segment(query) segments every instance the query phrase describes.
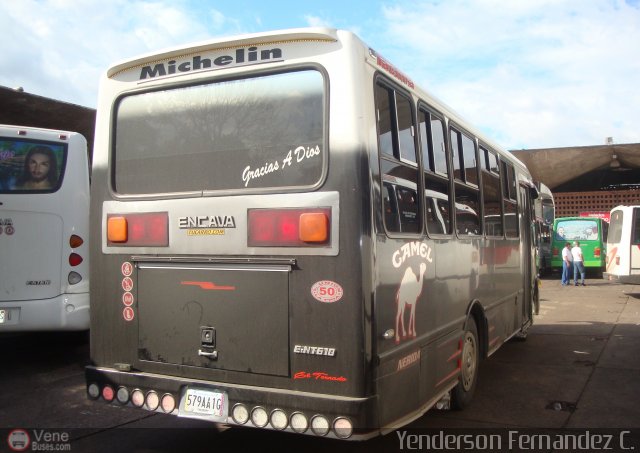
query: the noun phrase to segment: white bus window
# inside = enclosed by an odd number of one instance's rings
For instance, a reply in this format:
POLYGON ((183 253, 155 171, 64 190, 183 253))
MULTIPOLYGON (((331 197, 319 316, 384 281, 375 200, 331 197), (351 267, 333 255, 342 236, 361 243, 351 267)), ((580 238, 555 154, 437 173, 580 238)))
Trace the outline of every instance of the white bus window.
MULTIPOLYGON (((608 240, 612 243, 617 243, 621 242, 623 225, 624 211, 620 210, 616 210, 611 213, 610 222, 609 232, 609 236, 608 240)), ((564 226, 560 235, 559 227, 555 234, 558 239, 565 240, 564 226)))
POLYGON ((640 244, 640 209, 634 209, 633 212, 633 234, 631 243, 635 245, 636 245, 640 244))
POLYGON ((327 153, 324 136, 324 81, 319 71, 307 70, 224 82, 174 88, 126 96, 117 104, 115 136, 115 190, 123 194, 143 194, 213 190, 238 190, 283 187, 309 187, 319 182, 327 153))
POLYGON ((1 139, 0 144, 0 192, 7 193, 19 193, 30 192, 47 193, 56 191, 59 187, 62 179, 66 158, 67 146, 59 144, 25 140, 11 139, 1 139))

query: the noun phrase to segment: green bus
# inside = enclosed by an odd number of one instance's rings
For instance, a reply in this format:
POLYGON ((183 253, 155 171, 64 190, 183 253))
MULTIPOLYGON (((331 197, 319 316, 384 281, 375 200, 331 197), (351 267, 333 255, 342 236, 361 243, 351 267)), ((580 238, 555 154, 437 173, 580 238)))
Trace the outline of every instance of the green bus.
POLYGON ((562 269, 562 250, 566 242, 570 242, 573 246, 573 241, 578 241, 582 250, 584 259, 584 265, 586 269, 594 269, 598 271, 604 270, 606 259, 606 244, 608 228, 608 223, 601 218, 593 217, 559 217, 554 220, 552 247, 552 257, 551 264, 553 269, 557 268, 562 269))

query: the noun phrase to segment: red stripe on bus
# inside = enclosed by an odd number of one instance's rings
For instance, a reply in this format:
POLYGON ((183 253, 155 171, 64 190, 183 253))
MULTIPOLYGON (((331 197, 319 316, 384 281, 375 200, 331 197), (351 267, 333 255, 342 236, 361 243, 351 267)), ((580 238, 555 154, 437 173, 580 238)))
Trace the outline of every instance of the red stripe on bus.
POLYGON ((237 288, 234 286, 219 286, 212 282, 198 281, 181 281, 181 285, 198 286, 204 290, 218 290, 233 291, 237 288))

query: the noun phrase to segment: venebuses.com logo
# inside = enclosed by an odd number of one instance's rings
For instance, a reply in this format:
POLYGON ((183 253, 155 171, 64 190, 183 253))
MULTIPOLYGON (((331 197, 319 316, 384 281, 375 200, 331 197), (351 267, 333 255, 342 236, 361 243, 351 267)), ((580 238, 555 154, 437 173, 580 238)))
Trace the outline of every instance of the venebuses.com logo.
POLYGON ((24 429, 12 429, 7 436, 7 443, 10 450, 15 452, 34 451, 71 451, 70 437, 69 433, 61 431, 53 431, 41 429, 28 431, 24 429))
POLYGON ((7 441, 9 448, 13 451, 19 452, 26 451, 30 445, 31 441, 30 437, 27 431, 20 429, 14 429, 8 434, 7 441))

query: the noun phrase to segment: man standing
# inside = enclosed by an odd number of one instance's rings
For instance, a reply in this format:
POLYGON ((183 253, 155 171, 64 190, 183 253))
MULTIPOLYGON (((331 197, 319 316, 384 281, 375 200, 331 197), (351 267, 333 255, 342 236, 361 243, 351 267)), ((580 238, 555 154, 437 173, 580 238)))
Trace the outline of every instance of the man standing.
POLYGON ((571 250, 571 254, 573 258, 574 272, 574 282, 575 286, 578 286, 578 272, 580 272, 581 278, 581 285, 585 287, 585 270, 583 260, 583 255, 578 241, 574 241, 574 246, 571 250))
POLYGON ((571 247, 569 242, 566 242, 562 252, 563 265, 562 272, 562 277, 561 282, 563 286, 569 285, 572 273, 573 263, 573 257, 571 251, 571 247))

